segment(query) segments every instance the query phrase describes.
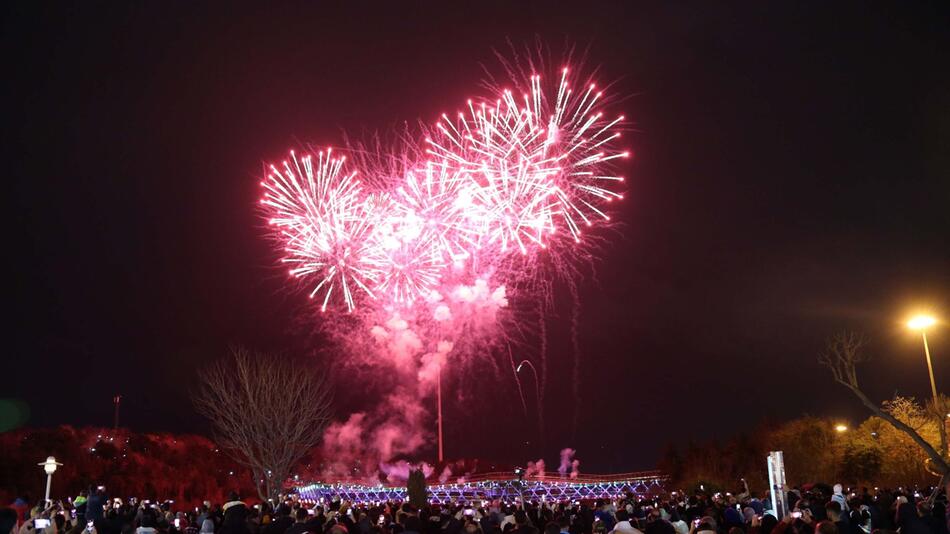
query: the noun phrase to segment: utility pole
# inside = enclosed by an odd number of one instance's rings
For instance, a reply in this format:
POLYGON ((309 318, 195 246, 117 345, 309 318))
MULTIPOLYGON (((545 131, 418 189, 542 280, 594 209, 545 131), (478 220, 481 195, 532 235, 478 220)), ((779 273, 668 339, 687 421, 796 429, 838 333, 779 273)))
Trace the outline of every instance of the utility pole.
POLYGON ((116 394, 113 399, 114 405, 114 432, 117 431, 119 424, 119 412, 121 399, 121 395, 116 394))

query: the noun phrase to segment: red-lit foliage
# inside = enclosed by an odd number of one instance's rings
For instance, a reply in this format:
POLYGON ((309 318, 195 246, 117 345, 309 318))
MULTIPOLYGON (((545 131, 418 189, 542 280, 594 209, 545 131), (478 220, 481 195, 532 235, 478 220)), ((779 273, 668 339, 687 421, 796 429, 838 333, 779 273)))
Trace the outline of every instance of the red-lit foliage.
POLYGON ((77 495, 79 490, 104 484, 110 497, 126 498, 131 496, 158 501, 172 499, 181 504, 196 504, 207 499, 222 503, 229 491, 236 490, 244 496, 254 494, 248 471, 216 447, 212 441, 202 436, 146 433, 136 433, 125 430, 61 427, 46 429, 21 429, 0 434, 0 498, 6 503, 19 496, 34 501, 44 495, 46 477, 42 468, 36 465, 52 454, 62 465, 53 476, 51 498, 58 499, 77 495))

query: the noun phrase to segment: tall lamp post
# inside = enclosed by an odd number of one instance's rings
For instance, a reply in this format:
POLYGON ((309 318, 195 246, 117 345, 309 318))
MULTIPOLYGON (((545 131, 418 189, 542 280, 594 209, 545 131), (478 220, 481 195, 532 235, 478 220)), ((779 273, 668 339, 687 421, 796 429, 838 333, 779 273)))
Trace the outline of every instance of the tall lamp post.
POLYGON ((36 465, 43 467, 45 472, 47 475, 47 479, 45 497, 46 502, 49 502, 50 498, 51 480, 53 473, 56 471, 57 467, 64 464, 57 462, 53 456, 49 456, 46 461, 36 465))
POLYGON ((938 425, 941 436, 941 440, 942 454, 946 455, 947 451, 947 442, 945 421, 943 421, 943 412, 940 408, 939 402, 932 365, 932 361, 926 334, 926 330, 934 325, 938 322, 933 316, 925 315, 918 315, 908 320, 907 325, 910 329, 919 331, 921 332, 928 370, 933 399, 934 408, 939 415, 938 425))
POLYGON ((438 436, 438 461, 443 463, 443 435, 442 412, 441 376, 441 364, 438 369, 437 378, 437 414, 438 436))

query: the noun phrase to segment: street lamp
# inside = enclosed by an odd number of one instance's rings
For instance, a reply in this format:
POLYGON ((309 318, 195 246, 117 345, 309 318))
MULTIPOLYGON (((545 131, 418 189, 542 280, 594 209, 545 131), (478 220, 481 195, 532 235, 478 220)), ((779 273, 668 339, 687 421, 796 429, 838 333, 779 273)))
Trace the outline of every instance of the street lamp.
POLYGON ((835 426, 835 431, 839 433, 847 432, 848 428, 846 425, 843 424, 839 424, 835 426))
POLYGON ((57 462, 53 456, 49 456, 46 461, 36 465, 43 467, 45 472, 47 475, 47 480, 45 498, 46 502, 49 502, 51 482, 52 475, 56 471, 57 467, 64 464, 57 462))
POLYGON ((440 463, 444 461, 443 450, 443 433, 442 410, 441 371, 441 363, 438 368, 437 377, 437 416, 438 438, 438 460, 440 463))
MULTIPOLYGON (((940 410, 940 405, 936 388, 930 352, 926 334, 926 330, 932 326, 936 325, 937 321, 933 316, 927 315, 917 315, 908 321, 907 326, 913 330, 918 330, 921 332, 929 375, 934 405, 934 410, 940 410)), ((941 454, 947 455, 947 428, 945 420, 941 426, 938 414, 938 430, 940 431, 941 445, 941 454)))

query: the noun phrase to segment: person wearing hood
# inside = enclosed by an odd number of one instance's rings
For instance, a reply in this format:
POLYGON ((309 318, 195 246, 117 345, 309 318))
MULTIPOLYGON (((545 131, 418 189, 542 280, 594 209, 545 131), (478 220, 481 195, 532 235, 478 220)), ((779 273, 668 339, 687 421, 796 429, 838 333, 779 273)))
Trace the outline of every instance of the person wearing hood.
POLYGON ((250 534, 247 522, 249 512, 245 503, 240 500, 237 492, 231 492, 228 498, 228 502, 223 505, 224 517, 219 534, 250 534))
POLYGON ((833 490, 833 494, 831 498, 832 502, 836 502, 840 505, 840 509, 843 514, 847 514, 849 511, 847 500, 843 493, 843 488, 841 484, 834 484, 833 490))

